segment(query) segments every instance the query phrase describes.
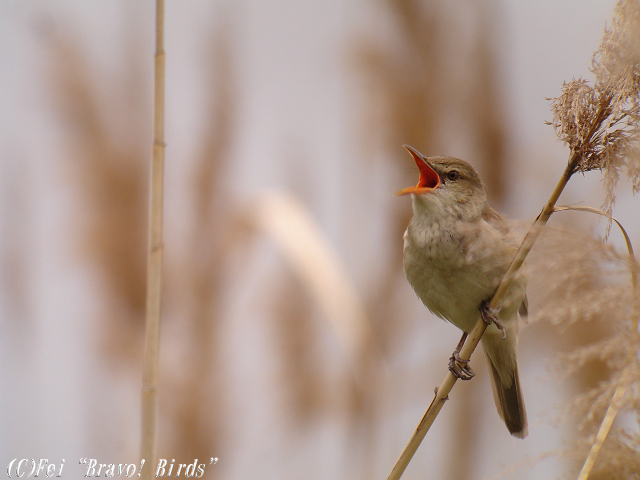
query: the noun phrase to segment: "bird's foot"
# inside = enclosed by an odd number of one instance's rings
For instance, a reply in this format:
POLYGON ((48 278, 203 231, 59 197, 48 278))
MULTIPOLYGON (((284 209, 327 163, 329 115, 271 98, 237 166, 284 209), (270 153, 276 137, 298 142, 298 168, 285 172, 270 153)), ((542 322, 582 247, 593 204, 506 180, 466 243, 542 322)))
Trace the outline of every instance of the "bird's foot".
POLYGON ((481 316, 484 322, 489 326, 493 324, 499 329, 502 335, 502 340, 506 340, 506 332, 503 323, 499 320, 497 316, 501 308, 492 308, 489 301, 485 300, 481 304, 480 310, 481 316))
POLYGON ((470 359, 461 359, 459 355, 459 350, 456 349, 453 353, 449 360, 448 368, 450 372, 460 380, 471 380, 475 375, 475 373, 469 365, 470 359))

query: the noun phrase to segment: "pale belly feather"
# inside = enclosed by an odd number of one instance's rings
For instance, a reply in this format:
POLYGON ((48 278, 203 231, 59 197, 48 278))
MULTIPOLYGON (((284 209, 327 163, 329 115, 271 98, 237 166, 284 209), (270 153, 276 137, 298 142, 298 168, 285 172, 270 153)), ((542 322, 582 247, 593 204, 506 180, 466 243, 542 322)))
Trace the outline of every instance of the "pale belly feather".
MULTIPOLYGON (((476 228, 473 233, 456 231, 435 225, 410 225, 404 237, 404 267, 407 278, 418 296, 431 312, 440 317, 449 321, 465 332, 469 332, 478 320, 481 302, 490 298, 507 268, 515 248, 505 243, 506 254, 502 249, 496 249, 496 242, 505 242, 501 235, 486 224, 484 230, 476 228)), ((512 288, 510 297, 514 300, 505 303, 499 315, 502 321, 508 321, 516 316, 516 312, 524 296, 524 283, 518 280, 512 288)))

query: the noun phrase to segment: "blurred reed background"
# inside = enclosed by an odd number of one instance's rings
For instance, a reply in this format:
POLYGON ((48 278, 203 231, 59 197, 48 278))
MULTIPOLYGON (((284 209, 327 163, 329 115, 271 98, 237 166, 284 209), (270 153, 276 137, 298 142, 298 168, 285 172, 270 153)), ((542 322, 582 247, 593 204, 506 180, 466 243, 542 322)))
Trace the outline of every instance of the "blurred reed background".
MULTIPOLYGON (((432 316, 414 296, 402 273, 402 234, 411 215, 409 202, 391 197, 395 190, 416 183, 416 172, 401 145, 407 142, 427 154, 452 154, 473 162, 487 185, 492 206, 509 215, 532 220, 563 170, 568 153, 556 142, 551 128, 536 130, 552 115, 538 109, 545 96, 558 96, 562 82, 585 72, 614 4, 608 1, 589 12, 524 3, 393 0, 374 2, 237 3, 220 1, 167 4, 167 144, 164 295, 161 346, 159 457, 185 463, 217 457, 218 464, 207 466, 205 478, 385 478, 442 379, 459 332, 432 316), (526 20, 549 29, 539 35, 558 42, 549 50, 526 36, 526 20), (304 264, 305 248, 295 250, 278 232, 300 240, 315 235, 305 246, 320 264, 304 264), (573 19, 566 37, 561 37, 562 22, 543 23, 548 16, 573 19), (550 89, 541 94, 532 87, 543 78, 550 89), (551 73, 548 65, 567 64, 569 69, 551 73), (537 76, 526 78, 527 68, 537 69, 537 76)), ((104 463, 137 462, 144 315, 146 223, 151 131, 153 5, 105 2, 90 6, 59 0, 37 5, 10 0, 0 7, 4 97, 0 191, 1 325, 0 468, 14 458, 65 458, 68 478, 80 477, 79 458, 95 458, 104 463)), ((583 437, 600 423, 597 417, 584 430, 557 406, 610 378, 610 364, 596 355, 572 376, 558 380, 547 368, 559 352, 587 346, 614 332, 605 314, 587 321, 535 322, 560 316, 568 283, 584 305, 602 288, 602 266, 613 257, 570 257, 575 237, 550 235, 550 258, 543 246, 531 261, 533 321, 521 333, 522 376, 532 432, 524 442, 510 437, 494 410, 481 354, 473 358, 477 378, 458 386, 403 478, 475 479, 503 474, 503 478, 553 478, 580 465, 565 452, 539 461, 535 458, 583 437), (561 275, 566 265, 593 261, 578 283, 561 275), (550 268, 558 269, 554 282, 547 281, 550 268)), ((566 200, 600 205, 596 178, 580 179, 566 200)), ((556 222, 600 236, 596 221, 569 214, 556 222)), ((637 243, 640 226, 621 196, 619 213, 637 243)))

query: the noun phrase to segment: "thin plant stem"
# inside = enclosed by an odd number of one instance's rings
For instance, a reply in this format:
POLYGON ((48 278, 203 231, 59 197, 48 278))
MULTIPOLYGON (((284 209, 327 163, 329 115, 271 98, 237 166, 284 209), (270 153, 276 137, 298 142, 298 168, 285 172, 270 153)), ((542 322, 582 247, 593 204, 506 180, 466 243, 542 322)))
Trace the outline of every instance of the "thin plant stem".
POLYGON ((629 370, 627 367, 624 371, 615 390, 594 442, 579 474, 578 480, 587 480, 596 461, 600 451, 609 432, 615 418, 620 408, 628 383, 627 379, 629 370))
MULTIPOLYGON (((571 154, 568 164, 551 196, 527 233, 508 269, 501 281, 490 302, 491 308, 498 308, 512 280, 522 265, 544 226, 553 212, 556 203, 575 170, 579 155, 575 151, 571 154)), ((401 454, 386 480, 396 480, 400 479, 413 456, 435 420, 457 380, 457 378, 449 371, 440 386, 436 391, 435 396, 419 424, 401 454)), ((483 320, 479 318, 459 354, 461 358, 469 359, 480 341, 487 326, 483 320)))
POLYGON ((161 296, 163 245, 162 231, 163 213, 164 156, 165 152, 164 133, 165 54, 164 49, 164 0, 156 0, 156 44, 154 74, 154 133, 150 193, 148 247, 146 317, 144 370, 141 394, 141 461, 147 462, 147 468, 141 463, 141 479, 149 480, 153 477, 157 446, 158 392, 159 331, 161 311, 161 296))

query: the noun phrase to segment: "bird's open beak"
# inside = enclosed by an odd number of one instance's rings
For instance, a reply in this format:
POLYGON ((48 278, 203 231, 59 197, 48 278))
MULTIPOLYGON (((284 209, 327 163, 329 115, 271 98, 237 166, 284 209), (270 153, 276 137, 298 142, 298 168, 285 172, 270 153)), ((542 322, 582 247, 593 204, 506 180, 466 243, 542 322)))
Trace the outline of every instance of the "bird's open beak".
POLYGON ((435 190, 440 184, 440 177, 429 165, 425 157, 418 151, 414 148, 406 144, 402 146, 407 149, 412 156, 420 172, 420 176, 418 184, 414 187, 409 187, 395 193, 396 196, 408 194, 423 194, 435 190))

